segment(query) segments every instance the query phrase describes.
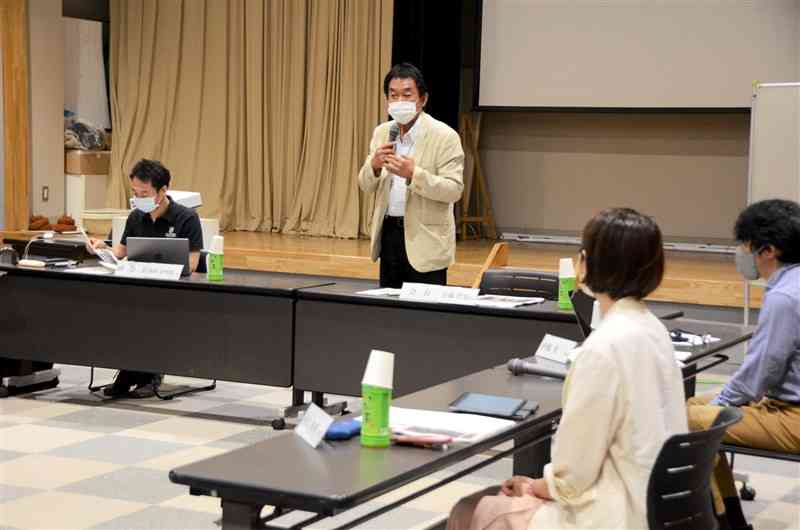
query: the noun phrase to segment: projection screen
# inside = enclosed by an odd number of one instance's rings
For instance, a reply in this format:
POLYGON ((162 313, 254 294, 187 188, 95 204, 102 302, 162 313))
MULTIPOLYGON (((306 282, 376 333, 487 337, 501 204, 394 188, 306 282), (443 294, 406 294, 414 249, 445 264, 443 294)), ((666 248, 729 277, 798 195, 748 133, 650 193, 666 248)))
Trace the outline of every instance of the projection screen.
POLYGON ((754 82, 774 82, 798 79, 800 2, 796 0, 482 0, 477 107, 485 109, 496 107, 508 108, 585 107, 594 108, 749 108, 754 82))

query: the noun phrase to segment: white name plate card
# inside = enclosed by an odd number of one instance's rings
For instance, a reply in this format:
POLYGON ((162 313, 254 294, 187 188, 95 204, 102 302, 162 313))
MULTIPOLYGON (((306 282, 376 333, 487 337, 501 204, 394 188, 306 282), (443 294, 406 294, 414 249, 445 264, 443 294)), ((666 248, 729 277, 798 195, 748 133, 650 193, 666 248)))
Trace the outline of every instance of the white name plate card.
POLYGON ((542 340, 535 354, 536 358, 542 358, 563 364, 567 364, 570 359, 570 354, 577 346, 577 342, 548 334, 546 334, 542 340))
POLYGON ((403 284, 400 294, 400 299, 405 300, 422 301, 434 303, 445 303, 475 305, 477 301, 479 290, 454 286, 446 286, 407 282, 403 284))
POLYGON ((179 280, 183 269, 183 265, 125 261, 120 261, 115 271, 115 276, 130 278, 146 279, 167 280, 179 280))
POLYGON ((330 426, 335 420, 323 410, 315 404, 311 403, 306 410, 300 423, 295 427, 294 432, 312 447, 316 449, 321 442, 330 426))

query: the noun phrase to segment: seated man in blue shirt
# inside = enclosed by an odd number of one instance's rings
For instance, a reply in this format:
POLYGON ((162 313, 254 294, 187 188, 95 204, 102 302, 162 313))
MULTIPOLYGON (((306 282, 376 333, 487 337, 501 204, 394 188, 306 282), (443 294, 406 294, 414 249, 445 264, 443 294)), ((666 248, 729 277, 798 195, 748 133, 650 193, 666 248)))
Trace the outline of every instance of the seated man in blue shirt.
MULTIPOLYGON (((701 430, 710 427, 722 406, 738 406, 743 414, 743 421, 728 429, 724 442, 770 450, 800 453, 800 205, 791 201, 775 199, 753 203, 741 213, 735 224, 735 237, 740 244, 737 248, 736 261, 737 269, 747 280, 766 279, 767 283, 757 326, 742 365, 718 395, 703 395, 691 399, 687 402, 689 425, 692 430, 701 430)), ((731 470, 724 455, 720 455, 715 471, 712 487, 721 529, 751 529, 744 517, 731 470)))

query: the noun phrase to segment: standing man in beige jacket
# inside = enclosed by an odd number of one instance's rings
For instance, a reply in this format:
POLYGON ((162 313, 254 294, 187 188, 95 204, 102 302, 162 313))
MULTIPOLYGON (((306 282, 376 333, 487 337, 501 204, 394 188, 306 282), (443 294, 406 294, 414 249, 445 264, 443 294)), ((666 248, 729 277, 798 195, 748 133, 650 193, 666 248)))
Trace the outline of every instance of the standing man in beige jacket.
POLYGON ((447 281, 447 267, 455 261, 455 228, 453 204, 460 199, 463 189, 463 171, 464 155, 459 136, 452 128, 426 114, 423 109, 428 99, 428 91, 421 72, 408 62, 394 66, 384 78, 384 90, 389 114, 394 120, 376 126, 370 145, 370 152, 358 175, 359 187, 366 192, 377 192, 371 230, 371 257, 374 262, 380 257, 380 286, 400 288, 405 281, 445 285, 447 281))

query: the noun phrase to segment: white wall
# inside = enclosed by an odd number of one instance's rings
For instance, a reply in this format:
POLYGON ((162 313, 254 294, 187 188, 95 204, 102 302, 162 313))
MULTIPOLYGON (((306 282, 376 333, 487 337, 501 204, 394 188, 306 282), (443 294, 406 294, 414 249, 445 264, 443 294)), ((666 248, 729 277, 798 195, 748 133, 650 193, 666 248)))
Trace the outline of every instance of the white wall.
POLYGON ((64 64, 64 28, 61 2, 53 0, 28 0, 29 32, 31 131, 32 205, 31 214, 42 214, 54 218, 64 213, 65 207, 64 151, 63 144, 64 64), (49 186, 49 201, 42 202, 42 186, 49 186))
POLYGON ((480 148, 483 166, 492 196, 497 225, 502 231, 532 233, 579 233, 587 219, 603 208, 617 206, 633 207, 655 217, 667 237, 676 240, 730 240, 733 220, 746 203, 747 159, 749 120, 745 114, 707 114, 693 113, 669 114, 623 113, 492 112, 484 114, 480 148))
POLYGON ((797 75, 798 0, 486 0, 483 4, 481 59, 480 101, 482 106, 547 107, 749 107, 753 81, 772 82, 789 80, 797 75))
POLYGON ((110 127, 107 96, 105 86, 105 72, 102 53, 102 23, 94 21, 63 17, 65 31, 64 62, 65 67, 64 98, 64 107, 74 112, 78 117, 104 129, 110 127))

